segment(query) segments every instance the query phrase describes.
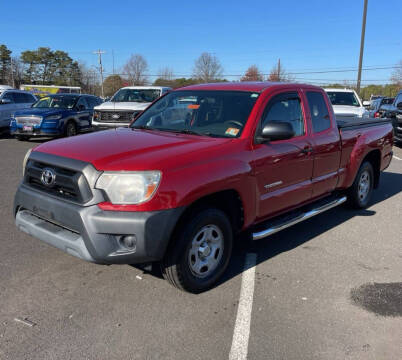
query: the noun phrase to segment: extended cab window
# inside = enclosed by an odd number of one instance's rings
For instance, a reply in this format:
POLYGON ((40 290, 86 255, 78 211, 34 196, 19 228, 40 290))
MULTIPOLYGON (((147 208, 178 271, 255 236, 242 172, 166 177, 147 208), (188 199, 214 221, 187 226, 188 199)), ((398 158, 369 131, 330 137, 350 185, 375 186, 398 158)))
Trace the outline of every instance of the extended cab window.
POLYGON ((298 94, 294 92, 290 93, 286 93, 278 95, 274 97, 269 102, 265 111, 265 114, 263 118, 261 130, 268 122, 286 122, 290 123, 295 133, 295 136, 300 136, 305 134, 303 114, 301 106, 301 100, 298 94))
POLYGON ((306 93, 311 116, 313 128, 313 130, 315 133, 323 131, 331 127, 331 124, 327 106, 322 93, 313 91, 310 91, 306 93))

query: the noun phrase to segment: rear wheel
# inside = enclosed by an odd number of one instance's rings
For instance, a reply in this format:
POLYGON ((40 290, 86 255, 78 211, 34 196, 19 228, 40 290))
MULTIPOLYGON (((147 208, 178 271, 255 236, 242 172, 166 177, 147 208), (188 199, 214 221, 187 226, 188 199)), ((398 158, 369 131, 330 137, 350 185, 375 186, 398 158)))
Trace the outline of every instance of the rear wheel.
POLYGON ((217 209, 207 209, 199 212, 187 223, 179 229, 173 239, 161 264, 161 268, 164 278, 174 286, 182 290, 194 293, 200 293, 212 287, 224 272, 229 262, 232 250, 233 235, 231 224, 227 216, 221 211, 217 209))
POLYGON ((77 133, 77 129, 75 123, 73 121, 69 121, 66 126, 65 133, 66 137, 75 136, 77 133))
POLYGON ((356 177, 354 182, 352 186, 349 190, 349 202, 354 208, 361 209, 366 208, 369 204, 372 194, 374 182, 374 172, 371 163, 366 161, 361 166, 356 177))

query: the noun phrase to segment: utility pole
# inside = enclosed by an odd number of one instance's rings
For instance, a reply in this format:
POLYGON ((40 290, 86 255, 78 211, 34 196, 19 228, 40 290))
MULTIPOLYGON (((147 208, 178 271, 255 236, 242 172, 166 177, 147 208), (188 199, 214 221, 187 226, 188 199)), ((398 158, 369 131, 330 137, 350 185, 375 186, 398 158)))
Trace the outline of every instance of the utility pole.
POLYGON ((112 50, 112 54, 113 68, 113 76, 115 73, 115 69, 114 54, 114 50, 112 50))
POLYGON ((361 78, 362 66, 363 58, 364 46, 365 34, 366 22, 367 8, 368 0, 364 0, 364 6, 362 23, 361 40, 360 47, 359 66, 358 71, 357 88, 357 92, 360 96, 361 78))
POLYGON ((93 52, 93 53, 98 55, 99 59, 99 63, 100 67, 99 67, 101 78, 101 94, 102 98, 104 98, 104 94, 103 77, 103 73, 102 58, 102 54, 104 54, 107 52, 105 51, 101 51, 100 49, 98 50, 93 52))
POLYGON ((278 71, 277 78, 278 76, 278 81, 279 81, 283 80, 280 78, 281 74, 281 70, 280 57, 278 60, 278 71))

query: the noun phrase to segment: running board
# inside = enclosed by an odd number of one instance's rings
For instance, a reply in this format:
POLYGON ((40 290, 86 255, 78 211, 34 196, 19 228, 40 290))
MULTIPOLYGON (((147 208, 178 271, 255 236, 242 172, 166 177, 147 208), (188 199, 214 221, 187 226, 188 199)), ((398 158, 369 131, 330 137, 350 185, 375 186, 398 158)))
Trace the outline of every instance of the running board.
POLYGON ((290 219, 288 218, 281 222, 273 223, 267 228, 263 230, 256 232, 252 233, 253 240, 258 240, 267 237, 301 222, 311 218, 326 211, 342 204, 347 200, 347 196, 343 196, 320 206, 298 214, 298 215, 290 219))

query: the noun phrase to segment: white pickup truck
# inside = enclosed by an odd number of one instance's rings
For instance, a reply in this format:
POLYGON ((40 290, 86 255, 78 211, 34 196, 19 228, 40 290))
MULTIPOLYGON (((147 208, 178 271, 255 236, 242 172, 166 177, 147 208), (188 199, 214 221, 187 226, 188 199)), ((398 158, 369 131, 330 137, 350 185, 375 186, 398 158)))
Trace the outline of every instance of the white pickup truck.
POLYGON ((324 89, 328 95, 332 104, 334 112, 337 117, 357 117, 364 118, 369 117, 369 112, 364 106, 361 100, 358 95, 354 90, 350 89, 343 89, 333 88, 335 89, 327 88, 329 89, 324 89))
POLYGON ((138 113, 142 111, 158 98, 172 89, 168 87, 150 86, 132 86, 119 89, 110 100, 94 108, 94 114, 92 122, 92 127, 96 130, 101 130, 119 127, 127 127, 131 121, 138 113))

